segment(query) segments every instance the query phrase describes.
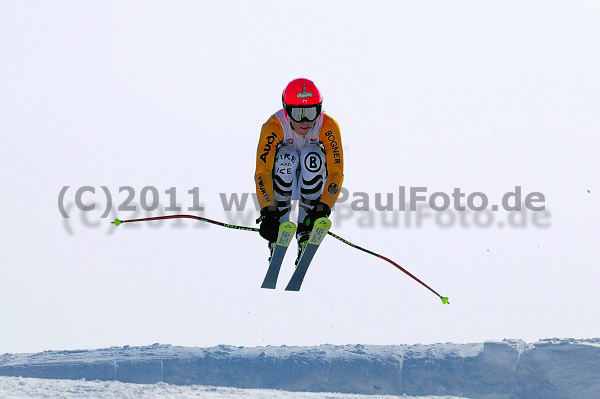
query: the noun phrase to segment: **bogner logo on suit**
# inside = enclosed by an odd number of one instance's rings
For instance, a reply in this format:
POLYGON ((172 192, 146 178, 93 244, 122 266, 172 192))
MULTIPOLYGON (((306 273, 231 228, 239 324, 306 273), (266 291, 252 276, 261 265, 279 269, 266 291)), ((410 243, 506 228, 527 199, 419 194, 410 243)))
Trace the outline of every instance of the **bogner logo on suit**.
POLYGON ((313 173, 318 171, 321 169, 322 163, 320 156, 315 152, 310 152, 305 158, 305 166, 308 171, 313 172, 313 173))
POLYGON ((329 131, 324 134, 327 138, 332 149, 332 151, 334 158, 334 162, 336 163, 340 163, 340 153, 338 144, 335 135, 331 132, 333 131, 329 131))

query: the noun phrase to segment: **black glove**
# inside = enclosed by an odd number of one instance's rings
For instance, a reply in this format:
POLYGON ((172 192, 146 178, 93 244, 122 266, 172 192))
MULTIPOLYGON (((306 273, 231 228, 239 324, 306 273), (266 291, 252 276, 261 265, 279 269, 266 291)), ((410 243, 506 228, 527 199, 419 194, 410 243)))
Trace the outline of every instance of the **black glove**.
POLYGON ((328 217, 331 213, 331 208, 326 204, 322 202, 318 202, 318 203, 314 205, 312 209, 308 211, 303 223, 304 226, 302 230, 306 230, 311 231, 315 220, 322 217, 328 217))
POLYGON ((281 216, 281 211, 278 211, 276 207, 268 207, 263 208, 260 213, 262 215, 255 221, 260 224, 259 233, 262 237, 270 242, 276 242, 278 233, 280 223, 279 220, 281 216))

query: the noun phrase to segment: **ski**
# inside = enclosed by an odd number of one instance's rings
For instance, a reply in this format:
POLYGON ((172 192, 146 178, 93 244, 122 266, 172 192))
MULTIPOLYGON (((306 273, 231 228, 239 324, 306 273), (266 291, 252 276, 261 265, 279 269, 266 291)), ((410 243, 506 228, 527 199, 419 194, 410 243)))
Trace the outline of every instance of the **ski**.
POLYGON ((307 242, 301 253, 296 269, 289 282, 286 288, 286 291, 299 291, 304 279, 312 259, 331 226, 331 222, 327 217, 323 217, 316 220, 307 242))
POLYGON ((277 240, 270 260, 269 267, 263 282, 261 288, 275 289, 282 262, 290 242, 292 241, 296 228, 295 224, 292 222, 285 222, 281 224, 280 223, 277 240))

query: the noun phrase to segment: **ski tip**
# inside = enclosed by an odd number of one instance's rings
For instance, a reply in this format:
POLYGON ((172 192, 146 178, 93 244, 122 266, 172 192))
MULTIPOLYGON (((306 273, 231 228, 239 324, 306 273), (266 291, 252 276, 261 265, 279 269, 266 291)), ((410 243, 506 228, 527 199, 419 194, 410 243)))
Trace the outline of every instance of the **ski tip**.
POLYGON ((114 226, 118 226, 123 222, 117 218, 116 218, 113 223, 116 225, 114 226))
POLYGON ((442 297, 441 299, 443 304, 449 304, 450 302, 449 303, 449 298, 447 297, 442 297))

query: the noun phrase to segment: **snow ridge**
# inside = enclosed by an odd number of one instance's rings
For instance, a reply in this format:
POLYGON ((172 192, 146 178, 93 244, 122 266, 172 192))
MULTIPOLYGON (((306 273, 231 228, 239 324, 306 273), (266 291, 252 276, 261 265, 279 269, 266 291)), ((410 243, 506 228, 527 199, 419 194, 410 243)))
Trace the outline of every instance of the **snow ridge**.
POLYGON ((553 338, 528 344, 520 340, 490 341, 480 344, 389 345, 322 345, 314 347, 239 347, 224 345, 208 348, 191 348, 156 344, 144 347, 116 347, 96 350, 48 351, 35 354, 6 354, 0 356, 0 376, 16 376, 40 378, 97 380, 152 384, 160 382, 177 385, 197 385, 313 392, 335 392, 363 394, 411 395, 415 396, 444 395, 493 399, 555 399, 600 398, 600 339, 559 339, 553 338))

